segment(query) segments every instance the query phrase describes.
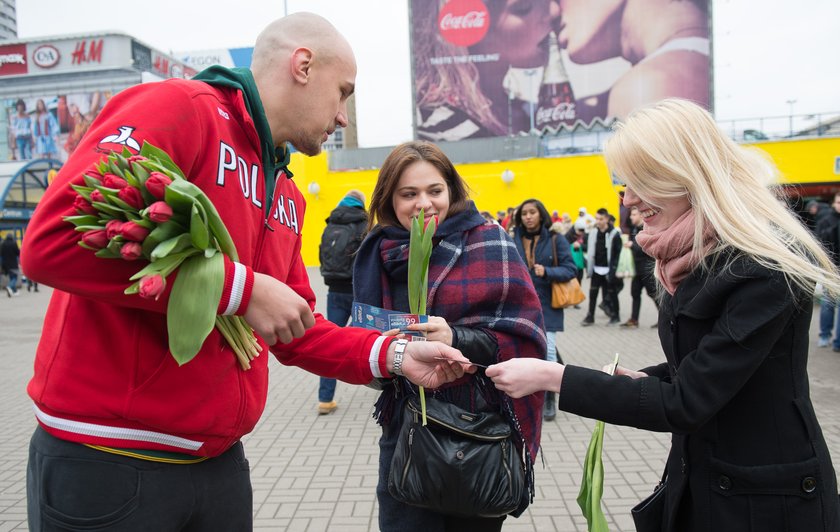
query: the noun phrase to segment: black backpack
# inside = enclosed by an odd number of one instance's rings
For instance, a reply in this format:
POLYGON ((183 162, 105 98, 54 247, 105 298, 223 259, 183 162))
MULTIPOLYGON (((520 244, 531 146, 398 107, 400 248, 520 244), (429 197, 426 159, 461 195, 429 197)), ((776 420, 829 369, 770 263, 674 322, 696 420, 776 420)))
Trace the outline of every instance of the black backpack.
POLYGON ((351 281, 352 277, 352 271, 355 255, 364 237, 367 221, 362 221, 347 223, 333 223, 331 217, 323 233, 319 248, 320 272, 326 281, 337 280, 351 281))

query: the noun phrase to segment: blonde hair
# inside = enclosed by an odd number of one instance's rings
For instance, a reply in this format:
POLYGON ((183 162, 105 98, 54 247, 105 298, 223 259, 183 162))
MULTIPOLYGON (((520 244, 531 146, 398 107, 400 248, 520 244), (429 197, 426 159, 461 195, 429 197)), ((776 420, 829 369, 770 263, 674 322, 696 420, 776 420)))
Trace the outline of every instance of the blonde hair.
POLYGON ((815 282, 822 284, 825 291, 833 297, 840 295, 840 279, 837 269, 821 245, 781 198, 776 195, 773 185, 777 182, 778 171, 764 151, 739 146, 720 130, 711 115, 701 107, 688 101, 672 98, 635 111, 624 122, 615 125, 615 134, 606 142, 604 155, 608 167, 646 203, 659 208, 657 201, 688 196, 696 219, 692 252, 694 261, 707 268, 706 257, 726 249, 738 249, 766 268, 784 273, 788 282, 813 295, 815 282), (712 231, 717 237, 717 245, 707 252, 703 240, 712 231))

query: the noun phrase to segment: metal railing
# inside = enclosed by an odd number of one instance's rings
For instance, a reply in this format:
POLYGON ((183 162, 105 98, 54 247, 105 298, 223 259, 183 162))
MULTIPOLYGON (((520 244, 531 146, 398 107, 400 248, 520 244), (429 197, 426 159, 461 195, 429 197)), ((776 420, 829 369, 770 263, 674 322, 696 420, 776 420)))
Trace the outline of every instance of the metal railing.
MULTIPOLYGON (((589 130, 575 129, 570 131, 562 130, 555 135, 527 135, 464 140, 455 142, 441 142, 437 143, 452 161, 457 164, 542 157, 554 157, 581 154, 593 154, 602 152, 605 141, 612 135, 611 128, 604 126, 599 126, 589 130)), ((840 111, 823 113, 768 117, 717 120, 719 126, 737 142, 751 143, 774 140, 840 136, 840 111)), ((330 171, 379 168, 392 147, 379 147, 362 149, 338 150, 330 153, 329 165, 330 171)))

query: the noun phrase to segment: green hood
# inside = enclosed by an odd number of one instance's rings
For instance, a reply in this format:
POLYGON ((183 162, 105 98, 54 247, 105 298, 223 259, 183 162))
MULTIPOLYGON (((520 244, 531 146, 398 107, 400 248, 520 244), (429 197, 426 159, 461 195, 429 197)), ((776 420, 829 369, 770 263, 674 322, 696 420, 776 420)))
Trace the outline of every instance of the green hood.
POLYGON ((202 71, 192 78, 213 85, 233 88, 242 92, 247 109, 255 125, 260 141, 265 182, 266 196, 265 206, 266 212, 270 212, 275 185, 275 177, 277 169, 283 169, 289 178, 294 177, 288 168, 290 157, 290 151, 286 145, 275 147, 273 141, 271 132, 254 78, 250 70, 246 68, 236 68, 230 69, 216 64, 202 71))

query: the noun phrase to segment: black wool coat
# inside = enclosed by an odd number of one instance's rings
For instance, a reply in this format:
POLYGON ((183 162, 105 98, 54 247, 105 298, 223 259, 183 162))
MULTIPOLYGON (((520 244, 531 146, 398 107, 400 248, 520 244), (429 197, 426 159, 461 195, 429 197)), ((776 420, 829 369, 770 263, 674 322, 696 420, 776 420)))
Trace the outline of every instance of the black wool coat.
POLYGON ((812 299, 789 287, 783 274, 763 267, 743 256, 720 256, 705 273, 699 268, 681 282, 673 296, 666 294, 660 307, 659 334, 667 362, 643 370, 649 378, 611 377, 599 371, 567 366, 562 383, 559 402, 563 410, 615 424, 674 434, 667 464, 666 508, 662 530, 715 532, 840 531, 840 514, 835 471, 810 399, 807 366, 812 299))

